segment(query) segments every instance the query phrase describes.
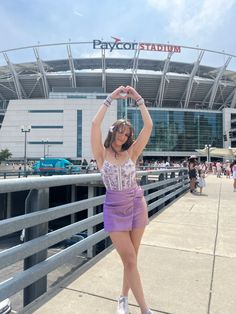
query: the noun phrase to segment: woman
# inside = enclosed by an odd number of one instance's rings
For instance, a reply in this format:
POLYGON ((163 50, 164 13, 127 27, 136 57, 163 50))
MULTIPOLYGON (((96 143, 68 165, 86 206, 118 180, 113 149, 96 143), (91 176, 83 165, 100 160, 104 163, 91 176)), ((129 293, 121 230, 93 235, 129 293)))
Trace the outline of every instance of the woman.
POLYGON ((226 160, 225 167, 226 178, 229 178, 230 180, 231 170, 230 164, 229 160, 226 160))
POLYGON ((141 154, 148 141, 151 134, 153 124, 143 99, 134 88, 121 86, 114 91, 107 98, 98 111, 92 122, 91 138, 92 150, 106 187, 106 196, 103 209, 104 215, 104 229, 108 232, 113 244, 121 258, 124 267, 123 278, 123 286, 121 295, 118 300, 117 314, 128 314, 128 294, 130 287, 140 307, 142 314, 151 314, 152 312, 148 307, 145 300, 142 286, 137 266, 137 257, 138 251, 145 227, 148 223, 147 206, 143 194, 143 190, 137 185, 136 180, 135 165, 138 158, 141 154), (132 98, 140 109, 144 125, 136 140, 133 139, 133 129, 130 123, 126 120, 118 120, 111 126, 104 144, 102 142, 101 129, 101 125, 105 115, 113 100, 120 98, 132 98))
POLYGON ((190 156, 189 158, 189 162, 188 166, 189 170, 190 188, 190 193, 194 193, 196 190, 196 177, 197 179, 196 163, 195 156, 190 156))
POLYGON ((202 195, 203 186, 204 188, 206 185, 205 178, 205 174, 204 170, 200 169, 199 172, 198 186, 200 189, 200 195, 202 195))
POLYGON ((235 159, 232 166, 232 173, 234 181, 233 185, 234 191, 235 193, 236 191, 236 159, 235 159))

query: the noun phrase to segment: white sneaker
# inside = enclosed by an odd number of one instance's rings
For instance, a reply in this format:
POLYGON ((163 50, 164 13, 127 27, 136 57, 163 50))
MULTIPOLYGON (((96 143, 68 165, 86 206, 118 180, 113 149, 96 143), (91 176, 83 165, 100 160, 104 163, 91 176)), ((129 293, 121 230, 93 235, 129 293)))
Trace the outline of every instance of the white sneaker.
POLYGON ((128 297, 122 296, 121 296, 118 298, 117 311, 116 313, 119 314, 129 314, 128 303, 128 297))
POLYGON ((149 309, 147 313, 145 314, 153 314, 153 312, 149 309))

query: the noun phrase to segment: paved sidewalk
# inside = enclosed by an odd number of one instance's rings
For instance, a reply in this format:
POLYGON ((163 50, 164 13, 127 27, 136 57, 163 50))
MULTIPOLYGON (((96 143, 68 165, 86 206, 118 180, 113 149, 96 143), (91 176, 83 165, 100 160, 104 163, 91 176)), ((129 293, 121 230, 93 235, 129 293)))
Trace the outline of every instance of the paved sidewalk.
MULTIPOLYGON (((165 209, 152 220, 146 230, 140 250, 139 261, 139 267, 147 300, 154 313, 189 314, 236 314, 236 194, 233 190, 233 180, 224 178, 218 179, 211 175, 206 178, 207 186, 203 191, 205 195, 201 196, 187 193, 182 197, 165 209)), ((117 254, 114 250, 69 285, 61 288, 60 292, 34 312, 38 314, 68 313, 89 314, 99 313, 104 314, 111 314, 116 312, 116 298, 120 292, 122 277, 122 266, 117 254)), ((131 293, 129 295, 130 313, 135 314, 141 313, 131 293)))

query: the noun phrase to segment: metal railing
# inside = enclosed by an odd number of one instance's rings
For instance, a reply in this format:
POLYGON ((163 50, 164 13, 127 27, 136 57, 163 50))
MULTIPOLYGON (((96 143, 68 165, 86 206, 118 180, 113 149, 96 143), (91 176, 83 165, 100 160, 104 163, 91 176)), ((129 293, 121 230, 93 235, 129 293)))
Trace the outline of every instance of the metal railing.
MULTIPOLYGON (((14 177, 19 178, 31 176, 39 176, 58 175, 63 175, 84 174, 99 173, 98 169, 94 170, 90 170, 88 167, 87 169, 80 169, 80 171, 75 171, 71 170, 71 173, 69 170, 67 173, 55 172, 51 171, 51 173, 47 173, 47 171, 32 170, 28 170, 24 172, 24 170, 1 170, 0 168, 0 179, 6 179, 10 177, 14 177)), ((139 167, 138 165, 137 170, 143 171, 141 170, 156 170, 169 169, 173 169, 172 165, 168 167, 164 166, 144 165, 140 166, 139 167)), ((178 167, 175 168, 179 169, 178 167)))
MULTIPOLYGON (((89 254, 95 245, 108 237, 103 229, 95 231, 97 226, 103 222, 103 217, 101 212, 97 214, 95 212, 96 207, 103 204, 105 195, 101 195, 78 201, 73 201, 70 203, 49 208, 49 188, 52 187, 69 185, 73 186, 82 184, 91 187, 102 184, 100 174, 93 174, 71 175, 45 177, 32 177, 17 179, 8 179, 0 181, 0 196, 11 192, 30 190, 25 201, 25 214, 16 217, 5 219, 0 221, 0 237, 25 229, 26 242, 0 252, 0 270, 19 261, 24 260, 24 270, 18 273, 0 284, 0 301, 5 299, 24 289, 24 307, 47 291, 47 275, 60 266, 74 258, 79 254, 85 251, 89 254), (47 249, 53 245, 71 236, 88 229, 88 237, 70 247, 64 249, 51 257, 47 258, 47 249), (88 217, 59 229, 52 232, 48 233, 48 223, 53 220, 80 212, 86 209, 88 210, 88 217)), ((138 179, 145 192, 145 197, 148 204, 148 211, 150 216, 156 213, 159 209, 164 207, 168 202, 172 201, 183 193, 188 189, 189 185, 188 173, 186 168, 174 168, 170 169, 143 171, 137 171, 138 179)))
MULTIPOLYGON (((32 176, 38 176, 57 175, 68 175, 77 174, 81 174, 82 172, 71 171, 71 174, 68 170, 68 173, 54 172, 49 173, 42 171, 26 170, 28 171, 20 170, 0 170, 0 179, 6 179, 10 177, 16 177, 18 178, 32 176)), ((89 173, 88 171, 87 173, 89 173)))

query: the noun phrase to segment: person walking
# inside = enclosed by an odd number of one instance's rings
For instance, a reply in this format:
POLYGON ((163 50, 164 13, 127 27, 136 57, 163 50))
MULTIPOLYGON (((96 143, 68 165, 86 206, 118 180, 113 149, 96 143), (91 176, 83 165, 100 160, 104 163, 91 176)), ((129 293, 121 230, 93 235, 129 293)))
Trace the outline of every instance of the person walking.
POLYGON ((118 299, 117 314, 128 314, 128 293, 130 288, 140 307, 142 314, 151 314, 152 312, 147 305, 145 299, 139 272, 137 265, 137 257, 140 244, 145 228, 148 223, 148 218, 147 205, 145 200, 143 191, 136 181, 136 162, 144 149, 150 137, 153 125, 152 120, 146 107, 143 99, 134 88, 127 86, 120 86, 109 95, 99 109, 92 121, 91 138, 92 151, 106 188, 106 195, 103 208, 104 220, 104 229, 108 232, 114 246, 121 258, 123 265, 123 285, 120 297, 118 299), (134 140, 134 131, 130 122, 124 119, 118 120, 112 124, 104 143, 102 143, 101 129, 101 125, 107 111, 111 105, 113 100, 120 98, 129 98, 133 99, 140 110, 143 121, 143 127, 136 140, 134 140))
POLYGON ((220 161, 217 161, 216 166, 217 178, 221 178, 222 170, 222 165, 220 161))
POLYGON ((197 156, 193 155, 189 157, 189 161, 188 166, 189 171, 190 187, 190 192, 193 193, 196 191, 196 184, 197 172, 196 168, 197 164, 196 161, 196 157, 197 156))
POLYGON ((236 191, 236 159, 235 159, 232 166, 232 173, 234 181, 233 185, 234 191, 235 193, 236 191))
POLYGON ((200 169, 199 171, 198 186, 200 189, 200 195, 202 195, 203 186, 204 187, 206 186, 205 179, 205 174, 204 170, 200 169))
POLYGON ((88 163, 86 159, 84 158, 82 162, 81 168, 82 172, 87 172, 88 167, 88 163))
POLYGON ((230 164, 229 160, 226 160, 226 165, 225 163, 226 170, 225 168, 226 172, 226 178, 229 178, 230 180, 231 170, 230 164))

